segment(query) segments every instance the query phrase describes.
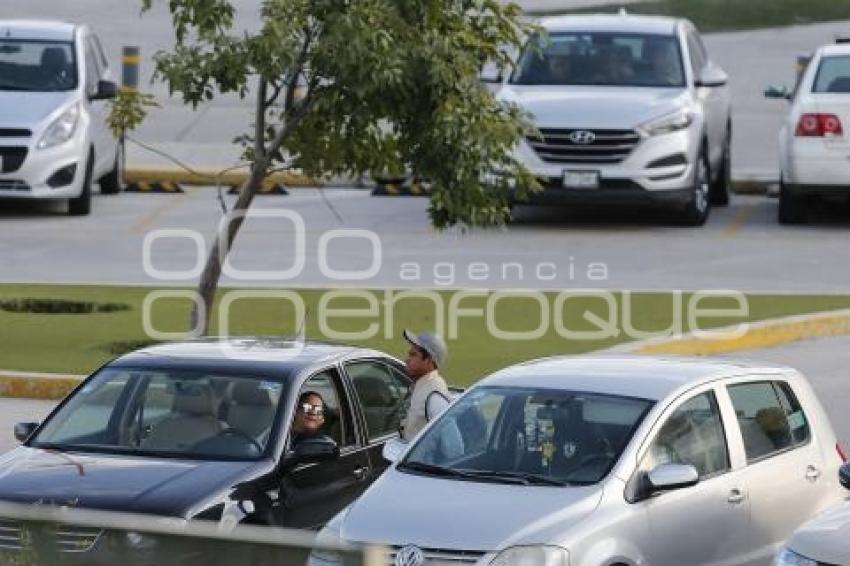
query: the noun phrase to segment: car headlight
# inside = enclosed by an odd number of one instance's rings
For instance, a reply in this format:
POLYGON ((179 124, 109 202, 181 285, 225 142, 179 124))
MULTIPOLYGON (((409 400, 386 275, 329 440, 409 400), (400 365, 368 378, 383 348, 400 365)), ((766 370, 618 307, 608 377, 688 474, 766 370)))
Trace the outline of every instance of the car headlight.
POLYGON ((37 148, 44 149, 66 142, 73 136, 77 126, 79 118, 79 103, 76 103, 69 107, 58 117, 53 121, 42 136, 37 145, 37 148))
POLYGON ((817 566, 817 561, 807 558, 796 553, 787 548, 784 548, 775 559, 774 566, 817 566))
POLYGON ((490 566, 569 566, 569 554, 565 549, 555 546, 533 545, 535 546, 518 546, 510 547, 502 551, 491 561, 490 566))
POLYGON ((686 129, 694 122, 694 113, 684 109, 675 112, 647 122, 638 127, 648 136, 657 136, 671 133, 686 129))

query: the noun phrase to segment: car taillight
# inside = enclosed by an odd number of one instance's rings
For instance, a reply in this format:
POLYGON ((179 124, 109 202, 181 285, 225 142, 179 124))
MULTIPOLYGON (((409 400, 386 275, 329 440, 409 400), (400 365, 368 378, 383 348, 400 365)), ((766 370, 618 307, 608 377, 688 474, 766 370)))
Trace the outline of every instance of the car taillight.
POLYGON ((841 458, 842 462, 846 462, 848 461, 848 457, 846 452, 841 443, 836 443, 836 449, 840 458, 841 458))
POLYGON ((839 117, 833 114, 815 113, 804 113, 800 118, 796 127, 795 136, 800 137, 824 137, 839 136, 843 135, 843 129, 841 121, 839 117))

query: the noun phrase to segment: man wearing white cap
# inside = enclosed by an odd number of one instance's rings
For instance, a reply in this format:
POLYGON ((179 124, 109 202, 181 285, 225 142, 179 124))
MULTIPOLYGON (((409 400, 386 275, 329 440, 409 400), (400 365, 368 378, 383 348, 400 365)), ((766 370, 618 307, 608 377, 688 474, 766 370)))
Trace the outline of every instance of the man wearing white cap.
POLYGON ((401 428, 402 438, 406 441, 413 439, 421 429, 443 411, 449 404, 449 391, 446 383, 439 373, 439 369, 445 362, 448 354, 446 344, 439 335, 425 332, 417 335, 405 329, 403 335, 410 345, 405 363, 407 374, 413 381, 409 407, 401 428))

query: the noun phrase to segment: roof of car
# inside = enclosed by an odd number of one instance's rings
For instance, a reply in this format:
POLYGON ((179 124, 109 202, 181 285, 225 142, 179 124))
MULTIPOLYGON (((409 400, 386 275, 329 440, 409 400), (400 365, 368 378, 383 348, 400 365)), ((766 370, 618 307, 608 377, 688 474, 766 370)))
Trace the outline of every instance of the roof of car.
POLYGON ((821 50, 822 55, 826 56, 837 55, 850 55, 850 43, 843 43, 841 44, 830 44, 822 47, 821 50))
POLYGON ((575 31, 600 31, 642 33, 665 35, 673 35, 680 20, 675 18, 656 16, 595 14, 593 15, 573 15, 557 16, 541 18, 538 23, 550 33, 554 32, 575 31))
POLYGON ((38 39, 60 41, 69 41, 73 39, 75 30, 78 26, 72 23, 60 21, 40 20, 8 19, 4 20, 0 20, 0 38, 38 39))
POLYGON ((745 372, 786 374, 788 368, 749 362, 703 358, 665 357, 611 354, 607 355, 563 356, 538 359, 508 367, 493 374, 480 383, 488 385, 553 388, 659 400, 684 387, 698 385, 721 377, 741 374, 745 372))
POLYGON ((141 366, 210 367, 222 371, 265 371, 272 370, 288 374, 301 369, 331 363, 353 355, 361 357, 388 357, 383 352, 354 346, 313 341, 301 341, 276 337, 231 337, 226 339, 210 338, 153 345, 127 354, 114 361, 111 365, 124 366, 141 366))

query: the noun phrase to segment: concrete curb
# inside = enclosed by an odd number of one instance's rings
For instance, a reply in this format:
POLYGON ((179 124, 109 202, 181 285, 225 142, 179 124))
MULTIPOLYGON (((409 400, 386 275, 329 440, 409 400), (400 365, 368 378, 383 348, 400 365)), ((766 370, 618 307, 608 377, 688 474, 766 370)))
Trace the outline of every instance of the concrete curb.
POLYGON ((0 397, 48 400, 61 400, 83 380, 84 376, 58 374, 6 371, 0 371, 0 397))
POLYGON ((605 350, 611 352, 649 354, 669 354, 699 356, 725 354, 742 351, 769 348, 797 341, 819 338, 850 335, 850 309, 797 315, 747 324, 730 326, 703 332, 704 336, 688 333, 677 337, 645 340, 624 344, 605 350))
MULTIPOLYGON (((209 168, 196 169, 197 174, 177 168, 158 168, 128 167, 124 173, 125 183, 160 183, 167 182, 187 185, 202 186, 215 186, 219 183, 223 186, 240 186, 248 177, 248 169, 232 171, 219 175, 219 171, 209 168)), ((324 186, 322 182, 299 173, 291 172, 278 172, 270 175, 265 179, 264 183, 280 184, 288 188, 324 186)))

